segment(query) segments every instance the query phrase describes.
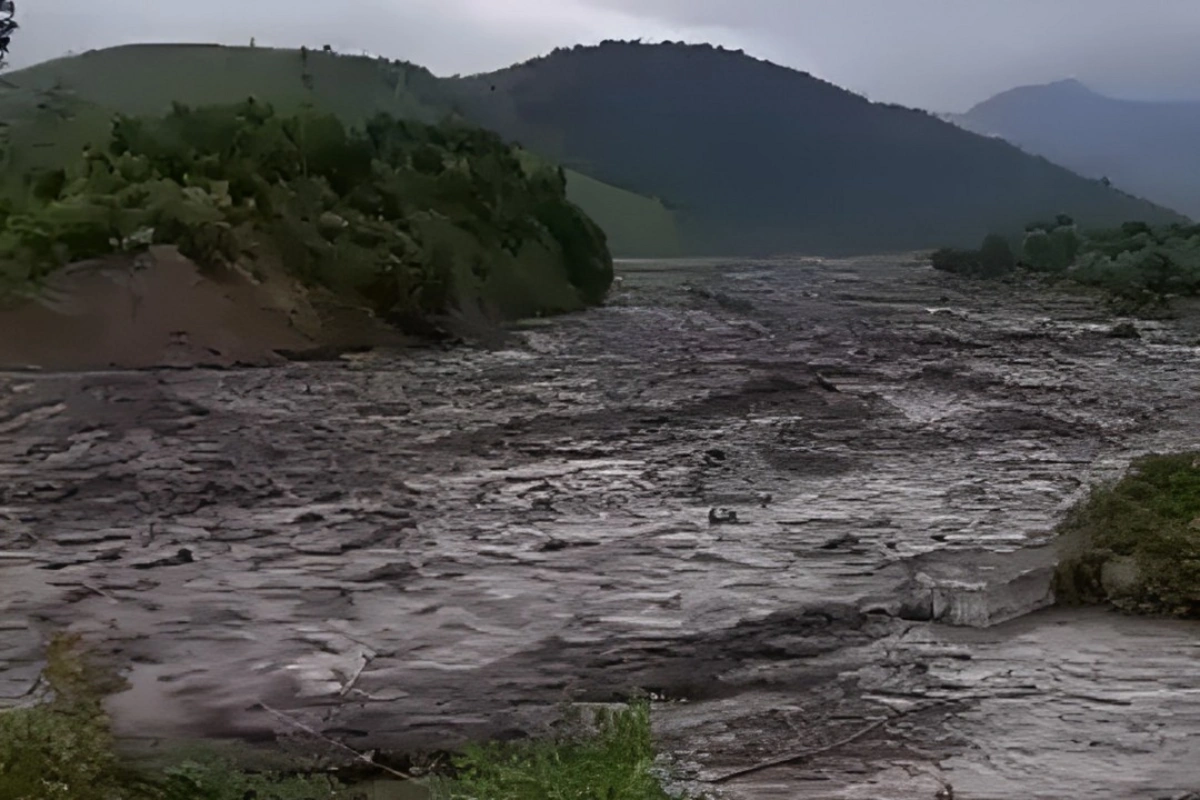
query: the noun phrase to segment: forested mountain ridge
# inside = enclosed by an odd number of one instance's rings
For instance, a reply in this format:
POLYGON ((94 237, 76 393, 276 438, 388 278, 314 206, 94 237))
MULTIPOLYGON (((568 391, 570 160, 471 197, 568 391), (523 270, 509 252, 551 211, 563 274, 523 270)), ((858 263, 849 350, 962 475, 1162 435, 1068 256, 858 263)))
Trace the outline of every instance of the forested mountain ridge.
POLYGON ((610 43, 564 50, 497 72, 443 81, 441 90, 465 116, 548 157, 619 186, 664 200, 682 213, 687 249, 697 253, 844 252, 917 248, 948 242, 976 243, 988 230, 1019 229, 1029 218, 1067 211, 1086 225, 1112 225, 1131 219, 1167 222, 1180 219, 1170 211, 1112 189, 1000 141, 975 135, 921 111, 874 103, 810 75, 709 45, 610 43))
POLYGON ((1028 220, 1067 212, 1086 227, 1105 227, 1136 219, 1158 225, 1183 219, 1172 212, 1023 152, 1008 143, 972 134, 921 111, 878 104, 804 73, 711 46, 608 42, 598 46, 567 49, 490 74, 440 79, 424 68, 401 61, 305 50, 185 45, 138 45, 91 52, 6 74, 10 89, 0 90, 0 119, 9 123, 8 171, 19 172, 58 151, 73 153, 102 135, 113 113, 163 113, 176 101, 193 105, 233 103, 252 95, 288 113, 308 106, 333 113, 351 126, 378 113, 427 121, 456 116, 495 131, 547 160, 565 164, 569 196, 604 227, 617 256, 764 254, 785 252, 850 253, 975 244, 988 232, 1020 231, 1028 220))

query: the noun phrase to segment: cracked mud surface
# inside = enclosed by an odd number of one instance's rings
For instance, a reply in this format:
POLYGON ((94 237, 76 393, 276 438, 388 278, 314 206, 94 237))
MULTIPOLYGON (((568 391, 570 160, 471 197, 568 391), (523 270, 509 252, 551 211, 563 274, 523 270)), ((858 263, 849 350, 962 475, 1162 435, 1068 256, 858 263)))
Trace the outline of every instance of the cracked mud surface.
POLYGON ((407 751, 535 730, 564 698, 605 701, 642 688, 673 698, 656 711, 663 741, 687 776, 706 781, 791 752, 824 750, 796 763, 719 784, 728 797, 931 797, 947 783, 962 797, 1165 797, 1200 788, 1200 626, 1051 610, 979 630, 944 623, 997 623, 1045 604, 1052 525, 1088 484, 1114 475, 1139 452, 1197 445, 1197 334, 1182 323, 1144 324, 1142 341, 1114 340, 1094 300, 959 282, 901 259, 625 266, 623 289, 606 308, 521 329, 497 349, 429 349, 262 370, 0 375, 0 701, 30 692, 45 635, 64 625, 85 633, 129 669, 133 689, 113 702, 119 726, 132 736, 253 735, 276 728, 255 702, 285 710, 354 746, 407 751), (712 507, 736 510, 739 524, 710 525, 712 507), (895 616, 941 616, 943 623, 899 620, 895 616))

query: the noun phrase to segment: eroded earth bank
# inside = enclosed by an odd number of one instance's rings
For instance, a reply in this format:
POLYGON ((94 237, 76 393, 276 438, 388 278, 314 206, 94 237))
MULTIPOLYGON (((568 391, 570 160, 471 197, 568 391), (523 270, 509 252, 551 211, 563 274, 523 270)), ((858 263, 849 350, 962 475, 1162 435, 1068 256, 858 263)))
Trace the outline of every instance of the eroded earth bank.
POLYGON ((1144 324, 1141 340, 1108 338, 1112 324, 1095 300, 960 282, 904 258, 826 262, 626 264, 608 307, 523 328, 491 348, 436 348, 259 369, 3 375, 0 383, 0 695, 11 701, 33 691, 44 639, 63 626, 84 633, 128 670, 132 689, 112 701, 118 727, 129 737, 260 736, 280 727, 263 702, 358 748, 413 752, 456 745, 466 738, 537 733, 563 700, 608 701, 642 689, 667 698, 654 709, 661 742, 684 777, 732 798, 935 798, 1129 798, 1177 797, 1200 786, 1200 626, 1048 608, 1054 522, 1090 483, 1114 476, 1138 453, 1199 445, 1197 330, 1183 322, 1144 324), (731 773, 792 755, 799 760, 739 777, 731 773), (712 508, 734 510, 738 524, 711 524, 712 508))

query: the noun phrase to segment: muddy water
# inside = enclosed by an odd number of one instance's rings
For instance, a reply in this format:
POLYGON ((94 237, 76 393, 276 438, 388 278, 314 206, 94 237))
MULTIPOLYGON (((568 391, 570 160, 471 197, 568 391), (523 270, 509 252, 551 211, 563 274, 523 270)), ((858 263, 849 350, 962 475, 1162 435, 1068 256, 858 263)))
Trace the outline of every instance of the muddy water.
POLYGON ((1200 627, 1124 619, 1101 612, 1028 611, 1047 605, 1051 526, 1088 483, 1113 475, 1140 451, 1198 444, 1196 332, 1179 323, 1147 326, 1140 341, 1114 340, 1092 300, 965 284, 897 258, 849 261, 626 266, 624 287, 607 308, 521 330, 493 348, 430 350, 262 370, 0 376, 0 697, 19 698, 32 689, 43 637, 63 625, 85 633, 129 668, 133 689, 113 703, 118 722, 128 736, 266 735, 280 723, 256 707, 263 702, 355 746, 409 751, 540 729, 562 699, 609 700, 643 688, 670 698, 657 712, 663 739, 685 776, 704 782, 793 753, 799 761, 716 784, 729 797, 930 797, 952 785, 956 797, 1162 797, 1200 788, 1200 627), (738 524, 710 524, 711 508, 733 509, 738 524))

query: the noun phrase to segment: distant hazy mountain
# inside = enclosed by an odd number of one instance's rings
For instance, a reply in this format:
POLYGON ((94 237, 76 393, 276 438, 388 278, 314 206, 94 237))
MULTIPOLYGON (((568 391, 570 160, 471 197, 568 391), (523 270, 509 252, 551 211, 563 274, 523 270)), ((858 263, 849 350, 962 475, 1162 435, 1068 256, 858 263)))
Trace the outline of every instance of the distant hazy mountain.
POLYGON ((1000 136, 1019 146, 1092 178, 1109 177, 1113 185, 1195 217, 1200 217, 1200 103, 1126 101, 1100 95, 1074 79, 1044 85, 1023 87, 1004 92, 953 118, 959 125, 981 134, 1000 136))
POLYGON ((718 47, 607 42, 599 47, 576 47, 498 72, 442 82, 460 112, 542 154, 618 186, 659 198, 680 211, 687 250, 711 254, 783 251, 846 252, 924 247, 940 244, 976 244, 989 230, 1017 230, 1030 220, 1064 211, 1089 225, 1108 225, 1132 219, 1171 221, 1171 213, 1077 175, 998 140, 976 136, 924 112, 874 103, 811 76, 718 47))

